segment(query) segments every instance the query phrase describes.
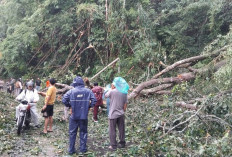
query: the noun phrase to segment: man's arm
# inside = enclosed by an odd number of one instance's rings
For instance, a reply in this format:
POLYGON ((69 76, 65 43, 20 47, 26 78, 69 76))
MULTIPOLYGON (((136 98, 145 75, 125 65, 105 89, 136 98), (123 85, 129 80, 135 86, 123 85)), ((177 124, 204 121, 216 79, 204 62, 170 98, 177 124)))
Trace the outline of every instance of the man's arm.
POLYGON ((46 95, 45 101, 46 99, 44 106, 43 105, 43 110, 46 109, 47 106, 49 101, 50 101, 51 97, 51 96, 53 92, 52 88, 50 88, 46 91, 48 92, 44 95, 46 95))
POLYGON ((23 90, 16 98, 16 100, 23 100, 25 97, 25 92, 23 90))
POLYGON ((44 92, 38 92, 38 94, 42 96, 46 96, 46 93, 44 92))
POLYGON ((34 94, 34 103, 37 103, 39 100, 39 96, 37 91, 35 89, 34 94))
POLYGON ((105 97, 108 98, 109 98, 111 94, 111 90, 113 89, 108 90, 105 94, 105 97))
POLYGON ((90 107, 94 107, 97 101, 95 97, 93 92, 91 90, 90 95, 90 99, 91 103, 90 101, 90 107))
POLYGON ((45 103, 45 104, 42 109, 44 109, 42 110, 46 109, 47 106, 49 101, 50 101, 51 97, 50 94, 47 98, 47 99, 45 103))
POLYGON ((70 107, 70 100, 71 90, 69 90, 69 91, 65 93, 62 99, 62 103, 67 107, 70 107))
POLYGON ((127 103, 125 103, 124 106, 124 112, 125 112, 127 107, 127 103))

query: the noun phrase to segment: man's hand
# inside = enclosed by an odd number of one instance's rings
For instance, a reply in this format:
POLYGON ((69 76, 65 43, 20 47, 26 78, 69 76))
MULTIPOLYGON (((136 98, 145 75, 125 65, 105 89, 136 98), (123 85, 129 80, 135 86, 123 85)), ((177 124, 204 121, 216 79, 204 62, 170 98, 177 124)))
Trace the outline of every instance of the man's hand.
POLYGON ((45 104, 42 109, 43 110, 45 110, 47 106, 45 104))
POLYGON ((124 104, 124 112, 126 112, 127 104, 124 104))
POLYGON ((42 92, 38 92, 38 94, 42 96, 46 96, 46 93, 42 92))

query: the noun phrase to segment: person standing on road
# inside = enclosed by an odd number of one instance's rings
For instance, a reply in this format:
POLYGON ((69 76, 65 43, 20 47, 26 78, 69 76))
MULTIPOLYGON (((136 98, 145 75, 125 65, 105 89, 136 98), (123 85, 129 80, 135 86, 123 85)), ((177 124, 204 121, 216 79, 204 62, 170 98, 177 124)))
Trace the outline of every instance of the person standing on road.
POLYGON ((79 128, 80 146, 80 151, 81 153, 85 153, 87 151, 87 147, 86 147, 88 132, 87 133, 88 119, 88 112, 90 107, 94 107, 96 103, 96 99, 93 93, 90 89, 85 88, 83 79, 81 77, 77 76, 78 77, 74 78, 73 83, 74 88, 69 90, 63 97, 62 101, 67 107, 71 107, 71 115, 69 119, 69 145, 68 154, 72 154, 76 153, 75 146, 76 137, 78 128, 79 128))
POLYGON ((50 77, 46 82, 46 88, 49 88, 50 84, 50 77))
POLYGON ((38 77, 35 83, 37 91, 40 91, 41 83, 40 77, 39 79, 38 77))
POLYGON ((129 89, 129 85, 127 83, 124 79, 120 77, 116 77, 113 82, 111 86, 111 90, 108 91, 105 95, 106 98, 110 98, 109 119, 109 132, 110 144, 109 149, 111 150, 115 150, 118 148, 124 148, 126 143, 125 140, 125 116, 124 116, 127 106, 127 94, 129 89), (119 141, 120 139, 119 145, 117 145, 116 136, 116 126, 118 126, 119 136, 119 141))
POLYGON ((14 95, 15 94, 14 91, 14 87, 15 79, 11 78, 10 81, 10 89, 9 87, 10 94, 14 95))
POLYGON ((54 104, 56 97, 56 92, 57 90, 55 86, 56 80, 53 78, 52 77, 49 81, 51 85, 49 87, 46 93, 40 92, 38 92, 40 95, 45 96, 45 103, 42 109, 43 112, 46 112, 46 115, 44 114, 45 121, 43 133, 46 134, 48 133, 46 132, 53 132, 52 126, 53 124, 53 116, 54 104), (47 129, 47 128, 49 124, 49 129, 47 129))
POLYGON ((20 78, 16 81, 15 86, 15 95, 17 96, 21 93, 23 89, 21 88, 23 88, 22 85, 21 78, 20 78))
POLYGON ((106 104, 107 108, 107 116, 109 116, 110 100, 110 98, 105 98, 105 94, 111 89, 111 85, 109 83, 105 88, 103 93, 103 97, 102 97, 106 104))
POLYGON ((95 97, 97 100, 97 102, 94 107, 93 114, 93 118, 94 122, 98 122, 98 116, 97 118, 99 107, 105 108, 103 105, 103 97, 102 99, 103 93, 103 89, 99 86, 98 85, 97 81, 96 83, 95 81, 94 86, 92 89, 93 94, 94 92, 95 97))

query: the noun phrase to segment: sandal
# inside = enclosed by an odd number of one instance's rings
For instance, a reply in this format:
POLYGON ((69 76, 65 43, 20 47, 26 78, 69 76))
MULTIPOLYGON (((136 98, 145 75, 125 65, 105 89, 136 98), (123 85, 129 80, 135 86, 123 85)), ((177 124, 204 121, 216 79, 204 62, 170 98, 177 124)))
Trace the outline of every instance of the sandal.
POLYGON ((46 135, 48 134, 44 132, 40 132, 40 135, 46 135))

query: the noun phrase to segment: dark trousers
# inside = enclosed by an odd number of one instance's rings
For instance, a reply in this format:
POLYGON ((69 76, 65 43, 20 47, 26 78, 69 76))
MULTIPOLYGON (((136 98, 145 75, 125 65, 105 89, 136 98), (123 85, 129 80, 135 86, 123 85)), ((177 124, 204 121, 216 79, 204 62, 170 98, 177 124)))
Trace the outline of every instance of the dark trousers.
POLYGON ((70 118, 69 121, 69 143, 70 141, 69 146, 69 153, 75 153, 76 149, 75 151, 75 145, 76 137, 78 129, 79 128, 80 145, 80 152, 85 152, 87 151, 87 147, 86 146, 88 133, 87 132, 88 120, 74 120, 70 118))
POLYGON ((106 108, 102 105, 104 104, 99 104, 101 105, 96 105, 94 106, 93 115, 94 120, 98 120, 97 114, 98 116, 99 107, 106 108))
POLYGON ((120 142, 118 142, 122 145, 125 145, 125 117, 123 114, 122 116, 116 119, 109 119, 109 132, 110 144, 113 148, 117 148, 116 133, 116 125, 118 128, 119 134, 119 138, 120 142))

